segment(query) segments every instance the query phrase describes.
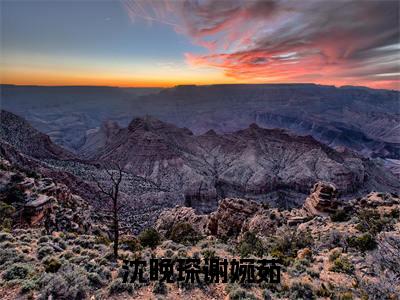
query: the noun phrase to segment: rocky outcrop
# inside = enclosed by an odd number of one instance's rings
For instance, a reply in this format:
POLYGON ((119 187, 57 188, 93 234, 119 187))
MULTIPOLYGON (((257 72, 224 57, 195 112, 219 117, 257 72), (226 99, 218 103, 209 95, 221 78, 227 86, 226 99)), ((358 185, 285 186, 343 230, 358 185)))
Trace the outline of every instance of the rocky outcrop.
POLYGON ((254 215, 248 219, 243 223, 242 230, 241 228, 242 233, 247 231, 259 234, 265 237, 271 236, 276 233, 277 228, 283 225, 286 221, 286 217, 280 212, 276 209, 261 209, 254 215))
POLYGON ((202 234, 206 233, 207 229, 207 215, 198 215, 194 209, 187 207, 178 206, 168 210, 163 211, 160 215, 155 224, 155 228, 164 236, 169 232, 174 225, 181 223, 189 223, 197 232, 202 234))
POLYGON ((70 231, 82 233, 92 233, 96 225, 92 217, 95 213, 87 203, 79 196, 73 193, 66 185, 59 183, 48 177, 43 177, 32 170, 22 171, 11 164, 6 159, 0 158, 0 200, 15 207, 16 211, 13 220, 14 225, 25 227, 44 226, 48 232, 57 231, 70 231), (12 193, 13 197, 9 197, 12 193))
POLYGON ((208 226, 208 231, 213 235, 224 238, 234 237, 238 235, 241 231, 243 225, 245 221, 252 217, 261 209, 261 205, 253 201, 248 201, 241 199, 224 199, 219 202, 218 210, 214 212, 209 215, 208 226))
POLYGON ((339 204, 337 200, 337 190, 334 184, 325 182, 317 182, 314 186, 309 197, 306 200, 303 207, 307 215, 312 216, 319 215, 326 216, 333 212, 338 208, 339 204))
POLYGON ((195 230, 201 234, 217 236, 221 238, 235 238, 241 233, 243 229, 265 234, 273 231, 276 226, 272 223, 280 224, 282 216, 275 210, 271 210, 265 211, 260 204, 253 201, 249 201, 241 199, 231 199, 227 198, 220 201, 217 210, 208 215, 198 214, 194 208, 178 206, 174 208, 165 210, 161 213, 154 226, 164 237, 174 225, 181 223, 189 223, 195 230))

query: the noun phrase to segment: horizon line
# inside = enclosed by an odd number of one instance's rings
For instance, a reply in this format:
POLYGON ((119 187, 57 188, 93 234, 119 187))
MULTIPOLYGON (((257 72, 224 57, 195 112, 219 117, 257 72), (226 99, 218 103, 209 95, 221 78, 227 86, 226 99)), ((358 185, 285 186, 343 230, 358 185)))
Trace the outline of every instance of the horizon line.
POLYGON ((255 85, 253 86, 267 85, 271 86, 276 85, 282 85, 280 86, 289 85, 310 85, 327 87, 344 88, 348 87, 359 88, 364 88, 374 90, 380 90, 393 91, 400 92, 400 88, 398 89, 377 88, 359 85, 338 85, 322 84, 310 82, 298 82, 294 83, 292 82, 290 83, 227 83, 205 84, 180 84, 169 86, 130 86, 96 85, 61 85, 43 84, 39 85, 35 84, 24 84, 4 83, 0 83, 0 86, 5 86, 28 87, 39 87, 54 88, 71 87, 69 88, 77 87, 106 88, 111 88, 128 89, 126 88, 139 89, 153 88, 162 89, 169 89, 181 87, 196 87, 219 86, 236 86, 255 85))

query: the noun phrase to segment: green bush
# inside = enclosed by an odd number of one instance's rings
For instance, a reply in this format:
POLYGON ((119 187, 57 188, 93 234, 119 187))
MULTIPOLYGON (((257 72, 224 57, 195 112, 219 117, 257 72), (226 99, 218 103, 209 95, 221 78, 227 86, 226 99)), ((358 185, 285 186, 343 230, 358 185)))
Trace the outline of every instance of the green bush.
POLYGON ((15 212, 15 208, 12 206, 4 202, 0 201, 0 230, 3 230, 10 231, 12 227, 12 221, 13 215, 15 212))
POLYGON ((47 256, 54 254, 54 248, 46 244, 43 245, 45 246, 40 247, 37 252, 37 258, 41 260, 42 259, 47 256))
POLYGON ((349 258, 340 256, 333 261, 333 264, 331 268, 330 267, 330 271, 344 273, 349 274, 353 274, 354 272, 354 267, 348 259, 349 258))
POLYGON ((249 232, 245 232, 242 238, 237 247, 241 257, 246 257, 250 255, 251 254, 253 254, 257 256, 262 257, 265 251, 262 241, 257 237, 255 233, 249 232))
POLYGON ((0 242, 10 241, 10 242, 14 240, 14 237, 9 233, 4 232, 0 232, 0 242))
POLYGON ((314 242, 310 232, 294 231, 288 228, 285 230, 281 230, 272 240, 270 244, 270 255, 282 260, 284 265, 288 265, 297 255, 298 250, 302 249, 307 247, 311 249, 314 242))
POLYGON ((88 282, 86 274, 80 267, 70 264, 61 267, 58 273, 45 273, 40 280, 40 299, 49 299, 50 297, 53 299, 72 299, 76 300, 85 298, 87 293, 88 287, 88 282))
POLYGON ((335 250, 337 251, 332 251, 329 256, 329 261, 332 262, 334 261, 341 256, 341 255, 340 251, 339 251, 335 250))
MULTIPOLYGON (((133 252, 137 251, 141 249, 141 245, 138 239, 137 239, 133 237, 128 237, 120 240, 120 245, 121 249, 128 250, 133 252)), ((158 241, 157 244, 158 246, 158 241)))
POLYGON ((141 232, 138 238, 139 238, 140 243, 143 247, 147 247, 154 248, 160 243, 161 239, 160 234, 153 228, 147 228, 141 232))
POLYGON ((50 241, 51 237, 52 236, 44 235, 46 236, 41 236, 38 240, 38 244, 42 244, 47 243, 50 241))
POLYGON ((290 294, 289 299, 315 299, 315 296, 313 292, 312 288, 309 284, 298 282, 294 282, 290 288, 290 294))
POLYGON ((168 238, 177 243, 189 244, 193 245, 199 241, 201 237, 194 229, 189 223, 184 222, 182 223, 178 223, 172 226, 171 230, 167 235, 168 238))
POLYGON ((239 288, 235 289, 235 288, 231 290, 229 294, 229 299, 232 300, 257 300, 257 297, 255 296, 251 293, 245 290, 246 289, 239 288))
POLYGON ((133 283, 123 283, 123 280, 120 278, 116 278, 111 284, 109 288, 109 292, 111 296, 112 295, 123 293, 126 292, 130 294, 132 294, 134 291, 135 290, 134 285, 133 283))
POLYGON ((350 216, 346 211, 342 209, 338 209, 330 216, 331 220, 331 221, 336 222, 344 222, 350 220, 351 217, 350 216))
POLYGON ((377 244, 375 239, 370 233, 366 233, 362 235, 357 237, 353 236, 348 238, 348 245, 351 247, 356 248, 361 251, 363 252, 375 249, 375 248, 377 244))
POLYGON ((342 292, 337 295, 338 300, 353 300, 353 296, 352 292, 342 292))
POLYGON ((21 288, 20 292, 23 294, 25 294, 33 290, 37 289, 38 285, 37 280, 25 279, 27 280, 24 280, 21 286, 21 288))
POLYGON ((57 272, 60 268, 62 264, 61 263, 56 257, 49 257, 45 259, 44 259, 43 263, 46 272, 53 273, 57 272))
POLYGON ((0 249, 0 266, 4 267, 14 263, 21 262, 25 261, 25 257, 17 251, 14 249, 0 249))
POLYGON ((31 266, 23 263, 17 263, 13 265, 12 265, 7 269, 3 275, 3 279, 7 281, 18 279, 23 279, 27 278, 30 273, 32 273, 32 269, 31 266))
POLYGON ((111 244, 111 240, 108 238, 104 236, 96 236, 95 239, 95 244, 102 244, 108 246, 111 244))
POLYGON ((78 245, 77 246, 73 246, 71 250, 76 254, 78 254, 82 252, 82 248, 78 245))
POLYGON ((390 227, 390 223, 391 219, 389 218, 382 217, 377 211, 370 209, 364 209, 359 212, 358 215, 359 222, 356 227, 359 231, 372 233, 370 234, 375 235, 385 229, 389 229, 390 227))
POLYGON ((95 288, 100 288, 104 286, 105 284, 105 283, 102 279, 100 275, 96 273, 91 273, 93 272, 89 273, 88 274, 88 278, 90 286, 94 287, 95 288))
POLYGON ((216 253, 215 250, 211 249, 206 249, 201 252, 201 253, 204 259, 210 259, 214 258, 216 253))

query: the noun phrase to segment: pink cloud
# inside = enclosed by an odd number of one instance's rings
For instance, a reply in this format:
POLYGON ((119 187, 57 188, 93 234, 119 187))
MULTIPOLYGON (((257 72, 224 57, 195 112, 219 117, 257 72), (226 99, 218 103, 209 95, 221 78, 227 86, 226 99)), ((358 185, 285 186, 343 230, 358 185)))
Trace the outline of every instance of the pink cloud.
POLYGON ((178 1, 126 0, 125 5, 131 18, 138 18, 165 23, 174 27, 177 32, 187 35, 197 44, 207 49, 208 54, 185 53, 186 60, 190 65, 215 67, 221 69, 226 76, 251 82, 278 82, 311 81, 320 83, 365 85, 379 87, 398 88, 400 69, 398 62, 400 58, 399 49, 399 1, 393 1, 292 1, 288 0, 272 1, 259 0, 215 1, 208 0, 198 1, 178 1))

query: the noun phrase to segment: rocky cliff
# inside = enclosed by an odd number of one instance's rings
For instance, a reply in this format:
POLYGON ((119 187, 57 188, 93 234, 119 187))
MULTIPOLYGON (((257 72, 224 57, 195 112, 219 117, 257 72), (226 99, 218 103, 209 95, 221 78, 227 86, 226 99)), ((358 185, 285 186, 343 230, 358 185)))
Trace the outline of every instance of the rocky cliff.
POLYGON ((398 180, 376 163, 345 149, 334 150, 322 144, 309 136, 300 136, 278 129, 264 129, 253 123, 249 128, 232 133, 220 134, 210 131, 202 135, 195 135, 189 130, 149 117, 134 119, 127 128, 118 129, 115 135, 108 137, 104 147, 90 154, 90 159, 94 161, 115 161, 120 163, 128 172, 153 181, 163 188, 184 194, 186 204, 204 212, 209 212, 216 208, 218 199, 226 197, 239 197, 268 202, 274 205, 289 207, 302 204, 309 190, 316 181, 328 181, 334 183, 340 193, 350 195, 374 189, 392 191, 399 186, 398 180))

